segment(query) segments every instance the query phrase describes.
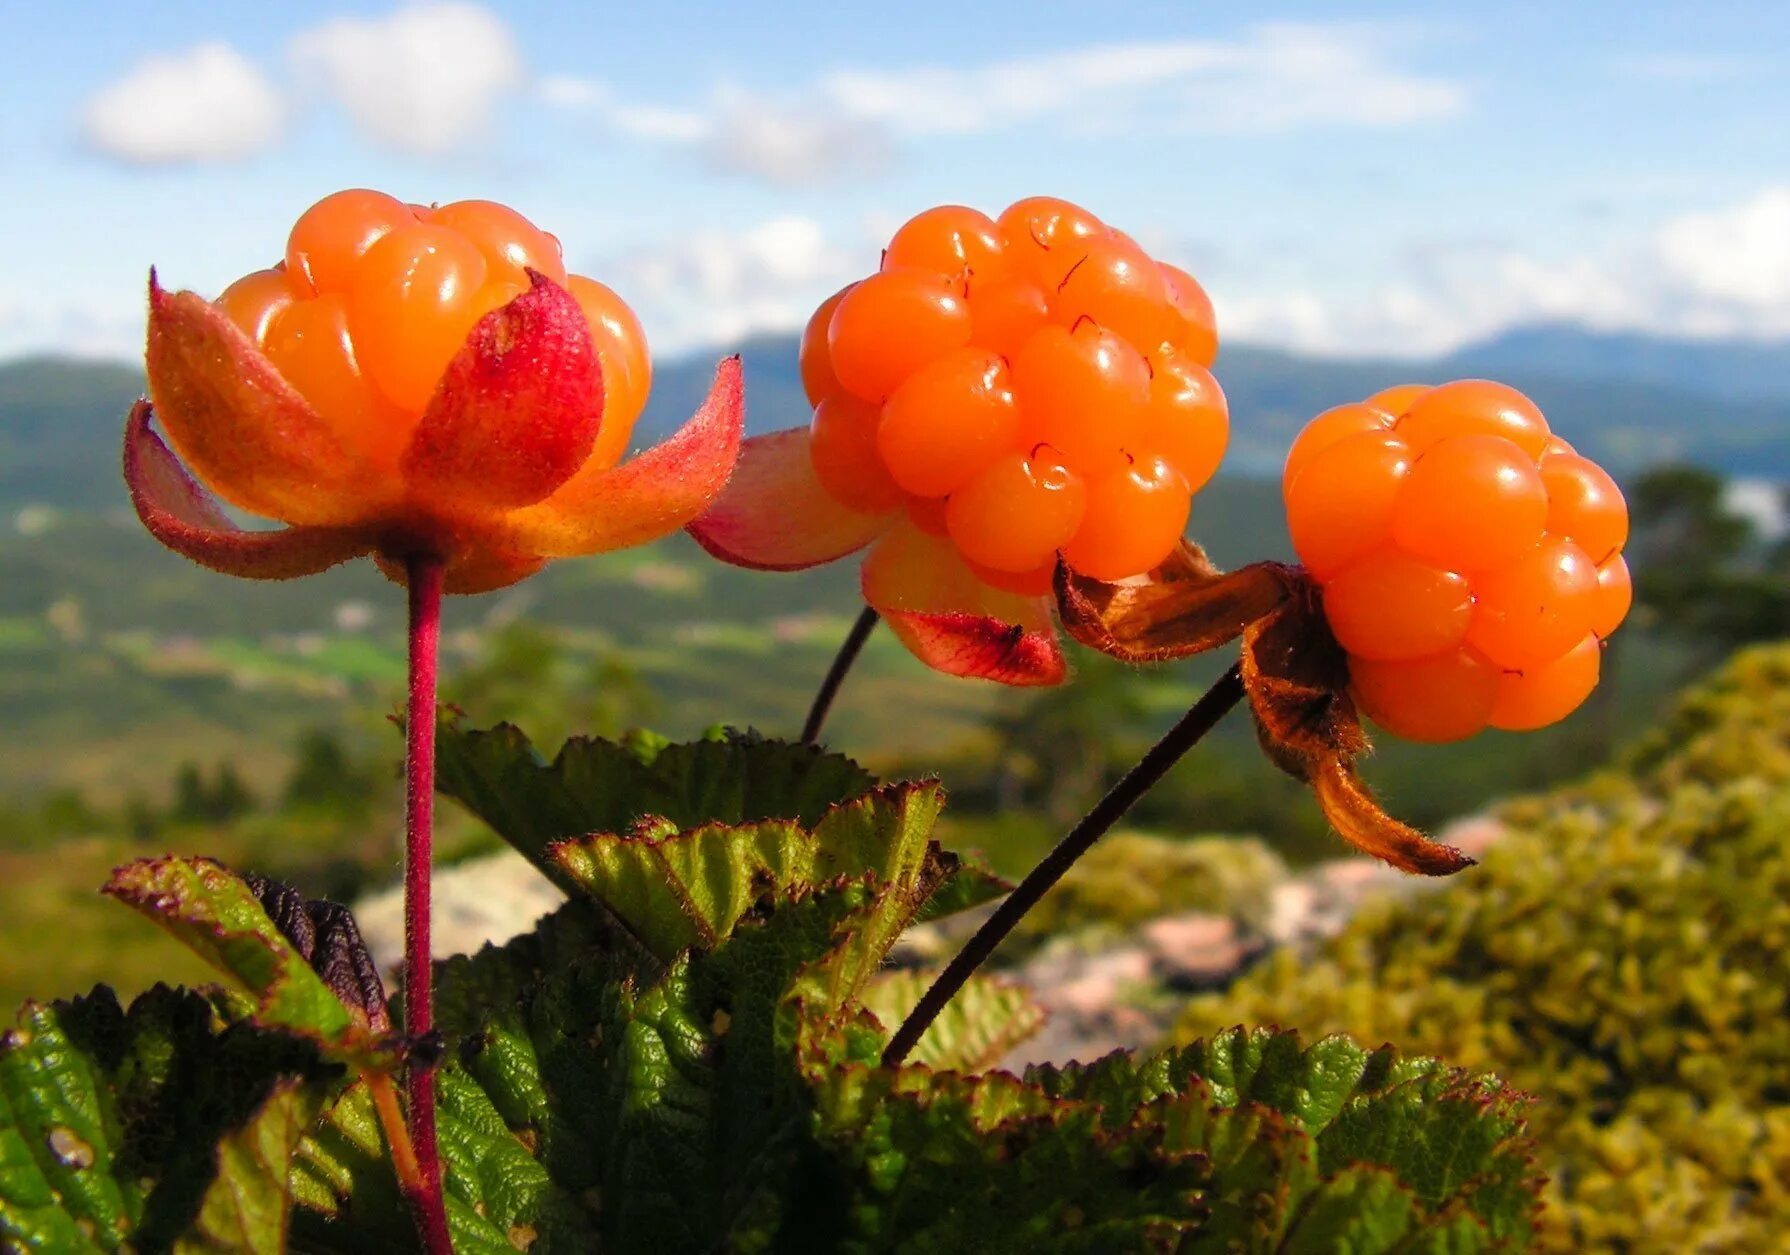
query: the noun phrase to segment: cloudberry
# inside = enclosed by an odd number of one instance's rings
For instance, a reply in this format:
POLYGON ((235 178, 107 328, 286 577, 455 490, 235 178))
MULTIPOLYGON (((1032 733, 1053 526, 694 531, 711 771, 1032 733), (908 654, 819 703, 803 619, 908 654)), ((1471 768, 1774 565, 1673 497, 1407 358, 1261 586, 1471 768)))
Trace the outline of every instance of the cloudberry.
POLYGON ((289 236, 283 261, 274 269, 252 272, 226 289, 215 304, 261 349, 349 447, 388 462, 397 459, 447 367, 478 319, 527 291, 531 269, 566 287, 585 314, 601 367, 604 390, 603 418, 592 460, 604 467, 619 462, 651 386, 650 367, 645 335, 632 312, 605 284, 566 272, 558 241, 515 211, 491 201, 467 200, 433 207, 413 206, 372 190, 352 189, 327 196, 300 216, 289 236))
POLYGON ((861 419, 847 429, 830 414, 817 416, 810 450, 819 483, 844 507, 873 515, 893 509, 889 483, 908 495, 908 513, 923 530, 947 536, 990 586, 1011 590, 1020 571, 1031 588, 1060 549, 1077 569, 1109 579, 1138 574, 1161 562, 1181 536, 1191 495, 1215 473, 1228 440, 1228 403, 1209 369, 1217 348, 1210 303, 1191 275, 1155 261, 1136 243, 1070 202, 1041 197, 1016 202, 995 219, 961 206, 940 206, 915 216, 894 233, 877 272, 822 303, 801 338, 801 372, 810 403, 823 408, 843 395, 876 410, 874 452, 880 466, 853 471, 841 460, 868 454, 861 419))
POLYGON ((1228 403, 1211 370, 1218 346, 1211 301, 1190 274, 1154 260, 1131 238, 1066 200, 1032 196, 990 218, 963 205, 930 208, 896 230, 875 272, 828 298, 811 317, 800 340, 800 376, 815 418, 807 432, 776 432, 747 441, 729 490, 690 531, 712 554, 739 565, 780 570, 808 568, 870 547, 861 569, 862 594, 909 650, 940 671, 1026 685, 1060 683, 1068 671, 1055 636, 1054 580, 1061 561, 1081 574, 1111 581, 1150 572, 1176 551, 1193 496, 1215 473, 1228 441, 1228 403))
POLYGON ((1569 715, 1596 686, 1602 641, 1621 624, 1632 595, 1622 548, 1628 532, 1626 505, 1611 477, 1550 432, 1545 418, 1526 396, 1501 384, 1468 379, 1436 386, 1402 385, 1317 416, 1294 441, 1282 485, 1295 551, 1320 587, 1331 632, 1348 656, 1352 695, 1364 713, 1392 733, 1420 741, 1456 741, 1489 726, 1516 731, 1545 726, 1569 715))

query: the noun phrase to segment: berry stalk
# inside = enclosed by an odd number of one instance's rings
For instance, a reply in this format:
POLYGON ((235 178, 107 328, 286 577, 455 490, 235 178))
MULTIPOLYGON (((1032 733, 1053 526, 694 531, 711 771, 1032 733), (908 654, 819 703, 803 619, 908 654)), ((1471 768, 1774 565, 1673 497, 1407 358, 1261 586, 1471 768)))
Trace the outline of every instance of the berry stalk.
MULTIPOLYGON (((406 803, 404 1016, 406 1033, 414 1043, 433 1031, 431 915, 432 837, 438 661, 444 562, 430 554, 407 558, 409 683, 406 719, 406 803)), ((435 1117, 434 1060, 412 1057, 407 1072, 410 1136, 416 1162, 417 1188, 409 1197, 423 1244, 429 1255, 454 1255, 446 1219, 435 1117)))
POLYGON ((823 726, 843 681, 858 657, 867 639, 880 620, 880 615, 875 609, 867 606, 857 618, 838 651, 814 699, 806 718, 800 738, 803 743, 812 744, 817 742, 823 726))
POLYGON ((944 1007, 1020 921, 1071 868, 1134 805, 1245 696, 1240 664, 1234 664, 1023 880, 970 939, 926 992, 892 1037, 881 1059, 889 1068, 900 1064, 944 1007))

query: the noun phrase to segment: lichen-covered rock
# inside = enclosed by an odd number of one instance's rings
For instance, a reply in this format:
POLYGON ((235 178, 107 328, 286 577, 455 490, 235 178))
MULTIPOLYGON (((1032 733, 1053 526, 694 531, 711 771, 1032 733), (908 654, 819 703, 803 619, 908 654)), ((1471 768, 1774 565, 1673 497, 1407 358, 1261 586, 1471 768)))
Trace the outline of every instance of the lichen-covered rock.
POLYGON ((1280 952, 1223 994, 1193 1000, 1176 1033, 1188 1040, 1239 1020, 1270 1020, 1309 1032, 1337 1031, 1442 1055, 1458 1066, 1490 1068, 1540 1099, 1533 1118, 1552 1180, 1543 1230, 1547 1249, 1743 1252, 1790 1249, 1790 1036, 1785 1030, 1790 959, 1790 646, 1746 650, 1706 685, 1692 692, 1623 761, 1627 771, 1505 809, 1511 830, 1470 874, 1444 892, 1381 900, 1312 957, 1280 952))
POLYGON ((1024 920, 1015 939, 1020 948, 1030 948, 1046 940, 1091 927, 1121 932, 1162 917, 1197 912, 1230 916, 1249 930, 1260 930, 1269 919, 1272 888, 1289 874, 1281 858, 1257 838, 1216 836, 1181 839, 1124 831, 1105 836, 1024 920))

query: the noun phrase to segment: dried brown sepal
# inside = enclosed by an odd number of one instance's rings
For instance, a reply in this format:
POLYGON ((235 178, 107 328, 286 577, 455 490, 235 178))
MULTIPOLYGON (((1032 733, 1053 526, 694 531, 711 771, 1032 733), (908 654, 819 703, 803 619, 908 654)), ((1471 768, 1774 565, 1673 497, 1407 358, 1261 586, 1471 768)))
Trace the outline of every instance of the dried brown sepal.
POLYGON ((1281 604, 1296 585, 1293 569, 1274 562, 1257 563, 1229 573, 1220 572, 1197 544, 1184 540, 1177 550, 1148 574, 1114 584, 1079 575, 1059 561, 1056 577, 1057 603, 1064 627, 1076 641, 1127 662, 1146 663, 1175 660, 1214 649, 1234 639, 1281 604))
POLYGON ((1271 760, 1291 775, 1310 784, 1325 815, 1338 834, 1352 846, 1405 872, 1436 876, 1451 874, 1473 864, 1460 850, 1432 840, 1383 812, 1351 764, 1370 747, 1350 694, 1347 656, 1330 633, 1316 584, 1295 571, 1290 579, 1288 598, 1267 616, 1251 624, 1244 634, 1241 672, 1262 746, 1271 760))
POLYGON ((1405 872, 1433 876, 1451 875, 1473 865, 1474 860, 1455 847, 1429 839, 1419 831, 1385 814, 1351 765, 1333 753, 1318 758, 1309 765, 1308 777, 1324 814, 1339 835, 1352 846, 1405 872))
POLYGON ((1243 635, 1242 677, 1269 756, 1296 778, 1307 779, 1306 761, 1327 753, 1351 760, 1369 747, 1348 691, 1349 680, 1346 656, 1327 627, 1316 586, 1304 578, 1289 580, 1289 596, 1269 615, 1251 624, 1243 635))
POLYGON ((276 926, 360 1024, 378 1036, 390 1033, 392 1028, 385 991, 376 964, 359 931, 358 924, 348 907, 324 899, 307 899, 291 885, 252 873, 241 877, 276 926))

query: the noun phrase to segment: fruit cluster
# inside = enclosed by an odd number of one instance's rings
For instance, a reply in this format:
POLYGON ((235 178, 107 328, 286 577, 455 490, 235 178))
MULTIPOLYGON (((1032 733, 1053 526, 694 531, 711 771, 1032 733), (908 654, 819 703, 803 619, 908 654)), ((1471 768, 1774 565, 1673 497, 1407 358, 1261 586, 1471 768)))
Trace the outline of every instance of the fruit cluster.
POLYGON ((816 477, 835 500, 857 511, 882 515, 903 508, 919 528, 950 539, 977 575, 991 586, 1029 594, 1047 592, 1058 553, 1083 574, 1110 581, 1148 571, 1169 553, 1185 529, 1192 495, 1212 477, 1228 440, 1226 399, 1209 371, 1218 350, 1211 304, 1187 273, 1152 259, 1133 241, 1069 202, 1041 197, 1018 201, 994 220, 968 207, 944 206, 922 212, 894 233, 878 271, 822 303, 803 335, 800 370, 814 412, 810 450, 816 477))
POLYGON ((593 279, 567 274, 558 240, 506 206, 478 199, 431 207, 412 205, 375 191, 355 189, 331 194, 308 209, 294 224, 281 262, 235 281, 214 303, 241 328, 349 446, 383 464, 396 462, 444 371, 478 320, 528 289, 530 269, 565 287, 586 315, 601 365, 605 404, 592 462, 602 468, 619 462, 650 388, 651 369, 644 335, 634 314, 611 289, 593 279))
POLYGON ((1282 485, 1294 548, 1321 590, 1327 622, 1349 659, 1352 692, 1363 712, 1388 731, 1413 740, 1439 742, 1466 738, 1487 726, 1522 731, 1552 724, 1576 709, 1597 684, 1602 641, 1618 626, 1631 604, 1631 582, 1621 551, 1629 533, 1625 502, 1610 476, 1551 433, 1541 412, 1521 393, 1499 384, 1469 379, 1432 387, 1408 384, 1326 412, 1307 425, 1289 452, 1282 485))

